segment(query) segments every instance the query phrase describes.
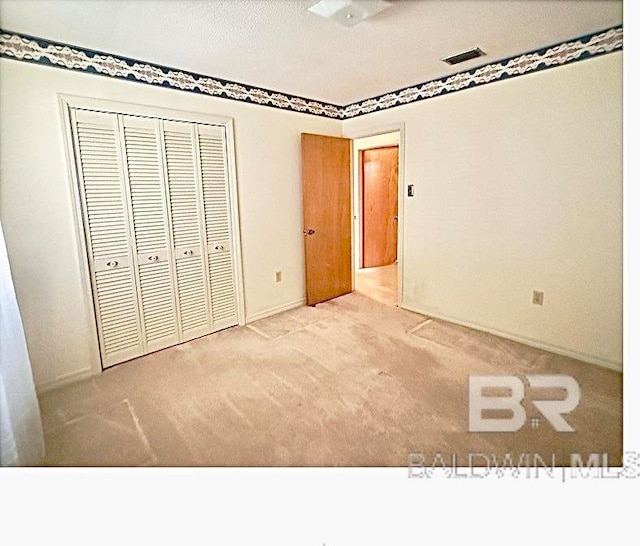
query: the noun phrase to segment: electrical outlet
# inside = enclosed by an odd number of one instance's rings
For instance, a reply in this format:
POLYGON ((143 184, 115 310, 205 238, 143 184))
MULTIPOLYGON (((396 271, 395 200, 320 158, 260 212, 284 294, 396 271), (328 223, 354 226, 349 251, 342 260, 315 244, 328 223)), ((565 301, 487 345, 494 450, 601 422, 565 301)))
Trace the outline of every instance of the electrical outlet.
POLYGON ((282 281, 282 272, 280 271, 276 271, 275 274, 275 282, 278 283, 282 281))
POLYGON ((536 290, 534 290, 533 293, 532 303, 535 305, 543 305, 544 292, 536 290))

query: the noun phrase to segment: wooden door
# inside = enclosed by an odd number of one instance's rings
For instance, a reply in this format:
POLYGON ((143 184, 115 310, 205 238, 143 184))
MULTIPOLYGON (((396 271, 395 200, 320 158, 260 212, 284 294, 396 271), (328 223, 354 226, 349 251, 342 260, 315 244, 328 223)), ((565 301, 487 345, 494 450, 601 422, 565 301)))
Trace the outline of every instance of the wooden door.
POLYGON ((397 259, 397 226, 398 204, 398 146, 392 146, 373 149, 363 150, 360 157, 361 162, 362 244, 362 268, 375 267, 393 264, 397 259))
POLYGON ((304 229, 307 306, 328 300, 352 291, 351 222, 351 143, 350 139, 309 134, 302 134, 302 164, 304 229))

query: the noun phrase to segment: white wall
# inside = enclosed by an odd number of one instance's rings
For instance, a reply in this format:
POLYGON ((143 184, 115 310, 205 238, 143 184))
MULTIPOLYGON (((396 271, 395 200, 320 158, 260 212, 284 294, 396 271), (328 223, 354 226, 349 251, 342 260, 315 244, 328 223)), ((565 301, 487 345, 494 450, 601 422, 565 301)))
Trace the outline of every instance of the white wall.
POLYGON ((8 60, 0 59, 0 214, 37 385, 42 389, 89 373, 100 357, 90 319, 91 302, 84 300, 81 279, 85 264, 78 252, 57 96, 57 92, 234 117, 247 320, 304 300, 304 278, 299 138, 301 132, 354 136, 378 133, 391 127, 405 127, 405 181, 416 185, 416 197, 404 199, 404 307, 508 335, 605 365, 620 366, 622 355, 622 52, 613 54, 341 122, 311 116, 8 60), (543 307, 530 304, 533 288, 546 292, 543 307), (274 283, 274 271, 283 271, 283 283, 274 283))
POLYGON ((514 337, 607 366, 620 367, 622 359, 622 53, 620 52, 344 121, 343 136, 361 136, 389 126, 405 125, 405 184, 415 184, 415 198, 404 197, 404 307, 514 337), (531 305, 532 289, 545 292, 543 307, 531 305))
POLYGON ((234 117, 234 121, 247 321, 281 307, 301 302, 304 298, 304 250, 302 236, 302 207, 300 153, 300 132, 341 135, 341 122, 333 120, 199 95, 2 59, 0 85, 0 218, 5 232, 10 261, 23 320, 36 383, 42 389, 89 374, 99 360, 95 333, 90 326, 91 302, 83 300, 82 271, 87 266, 79 254, 73 220, 73 205, 63 143, 63 135, 57 92, 234 117), (275 284, 275 270, 282 271, 282 283, 275 284))

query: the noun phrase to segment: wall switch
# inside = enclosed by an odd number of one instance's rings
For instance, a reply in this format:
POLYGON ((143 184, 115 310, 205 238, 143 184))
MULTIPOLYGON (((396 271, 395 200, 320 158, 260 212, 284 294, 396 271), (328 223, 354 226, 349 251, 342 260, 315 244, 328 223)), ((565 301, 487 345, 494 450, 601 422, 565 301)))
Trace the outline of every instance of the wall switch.
POLYGON ((541 305, 543 304, 544 292, 536 290, 534 290, 533 293, 532 303, 536 305, 541 305))
POLYGON ((414 186, 413 184, 409 184, 407 188, 407 193, 408 197, 413 197, 414 195, 414 186))
POLYGON ((275 274, 275 281, 278 283, 282 281, 282 272, 280 271, 276 271, 275 274))

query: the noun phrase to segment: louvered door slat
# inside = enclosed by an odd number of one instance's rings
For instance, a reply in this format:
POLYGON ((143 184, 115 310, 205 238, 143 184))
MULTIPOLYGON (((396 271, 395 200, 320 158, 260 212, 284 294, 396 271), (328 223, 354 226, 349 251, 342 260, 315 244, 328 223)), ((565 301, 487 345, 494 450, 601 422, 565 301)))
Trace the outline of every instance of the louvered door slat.
POLYGON ((226 168, 226 160, 224 148, 223 135, 210 134, 205 127, 199 126, 198 131, 204 202, 207 244, 224 243, 230 239, 230 228, 228 186, 226 168))
POLYGON ((209 280, 214 331, 238 324, 237 298, 231 242, 230 206, 226 150, 223 130, 216 127, 197 125, 203 193, 209 272, 209 280))
POLYGON ((118 139, 117 115, 78 110, 73 112, 72 124, 84 218, 85 230, 90 257, 90 267, 103 368, 143 354, 143 348, 137 304, 134 272, 131 265, 128 211, 118 139))
POLYGON ((138 253, 150 252, 168 249, 168 235, 166 227, 166 216, 161 174, 161 166, 158 153, 159 145, 154 123, 150 120, 139 121, 131 118, 123 117, 125 145, 135 233, 136 247, 138 253), (140 126, 134 122, 144 123, 148 126, 140 126))
POLYGON ((149 352, 237 324, 239 316, 230 204, 230 193, 225 129, 218 126, 166 120, 159 117, 101 112, 71 107, 71 123, 76 156, 103 368, 149 352))
POLYGON ((167 261, 160 263, 140 265, 140 280, 143 302, 143 314, 147 341, 151 351, 160 348, 156 343, 166 346, 178 343, 177 326, 175 318, 173 286, 169 264, 167 261))
POLYGON ((122 116, 124 142, 138 265, 139 280, 142 304, 142 319, 144 326, 147 351, 157 350, 179 342, 178 323, 170 247, 169 219, 165 195, 165 187, 157 122, 152 119, 122 116))
POLYGON ((202 259, 199 255, 195 257, 178 259, 176 263, 179 298, 180 314, 184 340, 191 339, 205 334, 210 331, 206 298, 205 277, 202 259))
POLYGON ((171 213, 171 222, 176 265, 180 323, 183 340, 191 339, 212 332, 209 290, 207 279, 206 255, 203 251, 204 245, 201 223, 203 216, 199 196, 201 185, 197 166, 192 123, 163 122, 164 149, 171 213))
POLYGON ((115 126, 115 117, 107 114, 88 114, 80 111, 76 116, 76 137, 80 158, 82 183, 85 195, 85 212, 88 221, 91 252, 94 259, 109 258, 127 255, 129 240, 126 221, 126 208, 119 162, 115 126), (102 160, 97 163, 91 149, 100 149, 102 160), (100 218, 109 218, 108 226, 101 227, 100 218))
POLYGON ((209 254, 210 283, 210 287, 214 320, 214 330, 218 330, 239 324, 238 323, 237 302, 233 270, 233 263, 230 251, 226 251, 218 253, 209 254))
POLYGON ((195 246, 200 246, 200 236, 195 165, 191 132, 188 124, 165 124, 170 127, 164 129, 165 149, 171 207, 174 244, 176 248, 195 246))

